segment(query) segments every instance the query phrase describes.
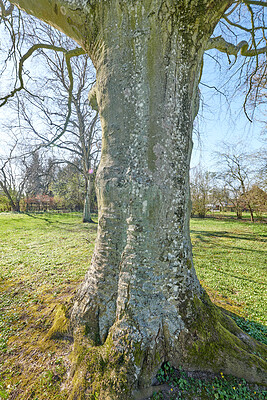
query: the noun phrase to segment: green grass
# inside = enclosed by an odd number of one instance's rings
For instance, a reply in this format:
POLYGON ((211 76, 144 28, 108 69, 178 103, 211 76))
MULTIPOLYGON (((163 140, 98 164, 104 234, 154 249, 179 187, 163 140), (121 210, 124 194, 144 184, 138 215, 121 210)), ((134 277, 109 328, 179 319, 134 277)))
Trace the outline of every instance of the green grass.
POLYGON ((58 288, 63 283, 70 280, 77 280, 83 276, 88 266, 89 260, 92 254, 96 231, 96 225, 81 224, 81 216, 78 214, 34 214, 30 215, 22 214, 0 214, 0 279, 4 280, 8 279, 22 283, 38 293, 43 284, 46 288, 58 288))
MULTIPOLYGON (((222 212, 218 212, 214 211, 214 212, 209 211, 207 214, 208 219, 210 217, 217 219, 235 220, 237 219, 236 214, 235 212, 226 211, 222 212)), ((254 220, 258 222, 267 222, 267 214, 265 213, 258 215, 255 212, 254 214, 254 220)), ((242 219, 238 221, 243 221, 250 222, 251 218, 251 216, 249 212, 243 212, 242 215, 242 219)))
MULTIPOLYGON (((66 302, 72 296, 86 272, 92 255, 96 234, 96 225, 81 223, 81 214, 29 214, 0 214, 0 400, 11 399, 65 400, 69 393, 59 390, 60 385, 64 380, 66 357, 69 350, 69 344, 56 342, 54 348, 48 347, 42 341, 52 323, 56 304, 66 302)), ((266 245, 267 225, 223 219, 192 219, 191 224, 194 260, 198 275, 213 301, 234 313, 234 317, 242 328, 262 341, 266 340, 266 297, 266 245)), ((181 392, 181 399, 186 399, 184 391, 202 390, 207 399, 257 399, 264 398, 256 389, 256 394, 241 382, 217 380, 204 383, 182 375, 174 378, 173 388, 168 399, 178 399, 181 392)))
MULTIPOLYGON (((97 224, 82 224, 80 214, 31 214, 33 215, 5 213, 0 215, 0 399, 9 399, 9 392, 13 394, 17 386, 22 388, 26 398, 31 398, 31 393, 27 394, 28 389, 35 393, 41 392, 44 400, 62 398, 56 393, 59 381, 54 382, 44 390, 44 382, 54 373, 58 380, 58 359, 64 356, 65 349, 53 350, 53 355, 37 346, 37 337, 42 337, 50 326, 56 304, 71 296, 86 273, 93 251, 97 228, 97 224), (37 381, 32 390, 30 381, 37 381), (31 365, 35 365, 35 372, 31 365), (41 377, 36 380, 35 375, 41 377), (26 372, 21 375, 21 370, 26 372)), ((19 394, 15 398, 21 399, 23 395, 19 394)))
POLYGON ((96 235, 96 225, 81 223, 81 214, 16 214, 0 214, 0 287, 12 287, 10 297, 6 296, 6 291, 1 291, 0 306, 5 308, 22 305, 28 302, 38 301, 41 292, 50 291, 55 297, 66 286, 71 282, 81 280, 85 274, 91 259, 96 235))
POLYGON ((198 276, 206 288, 211 289, 209 292, 211 299, 216 298, 219 292, 221 300, 221 305, 227 308, 227 303, 235 308, 228 307, 232 311, 240 315, 253 320, 258 323, 266 325, 267 319, 266 307, 267 301, 266 295, 267 291, 267 224, 252 224, 249 222, 245 222, 226 220, 202 219, 191 219, 191 234, 193 247, 194 261, 198 276))

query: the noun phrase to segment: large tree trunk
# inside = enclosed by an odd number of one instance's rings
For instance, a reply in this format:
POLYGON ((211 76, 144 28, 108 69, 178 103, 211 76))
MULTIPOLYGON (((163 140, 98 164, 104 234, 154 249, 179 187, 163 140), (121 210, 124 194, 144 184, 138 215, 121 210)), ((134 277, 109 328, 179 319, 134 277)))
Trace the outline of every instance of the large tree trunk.
POLYGON ((196 29, 195 44, 178 17, 167 10, 157 10, 157 14, 150 13, 139 3, 133 12, 132 6, 116 7, 112 5, 106 6, 102 24, 103 36, 102 47, 96 61, 97 73, 97 96, 103 132, 102 156, 97 175, 97 182, 99 206, 99 231, 92 265, 80 290, 73 314, 87 322, 94 335, 98 334, 102 344, 114 322, 123 323, 130 317, 140 328, 142 340, 148 343, 157 336, 163 321, 170 334, 178 337, 183 323, 177 306, 202 293, 193 267, 189 231, 189 169, 194 101, 197 95, 197 88, 203 48, 196 29))
MULTIPOLYGON (((189 229, 190 206, 189 185, 189 167, 192 144, 192 128, 198 101, 198 82, 204 46, 213 29, 212 19, 216 16, 216 10, 209 14, 193 6, 182 14, 178 6, 168 8, 166 1, 161 7, 146 7, 146 3, 137 0, 134 5, 106 4, 102 11, 101 39, 97 53, 92 54, 97 70, 97 97, 103 132, 102 156, 97 175, 97 184, 99 207, 99 224, 97 241, 92 263, 84 281, 78 293, 71 317, 78 326, 84 325, 86 333, 95 344, 113 343, 111 347, 122 354, 124 365, 129 362, 127 380, 131 390, 150 385, 162 363, 167 360, 177 367, 181 365, 189 369, 220 370, 256 380, 257 371, 240 361, 247 345, 223 328, 223 324, 236 333, 237 328, 211 306, 197 279, 193 265, 189 229), (243 348, 234 357, 231 350, 233 346, 243 348)), ((254 359, 253 363, 261 365, 262 361, 254 359)), ((113 393, 110 398, 123 395, 113 393)), ((109 398, 106 391, 101 397, 109 398)))
POLYGON ((99 208, 99 223, 97 241, 91 266, 79 291, 72 312, 72 322, 75 327, 75 344, 72 358, 75 362, 73 400, 86 386, 98 392, 101 399, 131 399, 135 390, 151 385, 158 369, 165 360, 177 367, 230 373, 253 380, 264 380, 264 361, 251 352, 262 351, 253 341, 254 348, 250 351, 250 339, 232 322, 212 305, 200 285, 193 266, 189 227, 190 207, 189 184, 189 167, 192 144, 192 128, 198 102, 198 83, 204 47, 223 11, 233 2, 225 0, 194 0, 190 1, 152 0, 119 1, 118 0, 87 2, 88 18, 88 35, 84 43, 97 69, 97 97, 103 133, 102 155, 97 174, 97 184, 99 208), (89 351, 85 336, 93 346, 89 351))

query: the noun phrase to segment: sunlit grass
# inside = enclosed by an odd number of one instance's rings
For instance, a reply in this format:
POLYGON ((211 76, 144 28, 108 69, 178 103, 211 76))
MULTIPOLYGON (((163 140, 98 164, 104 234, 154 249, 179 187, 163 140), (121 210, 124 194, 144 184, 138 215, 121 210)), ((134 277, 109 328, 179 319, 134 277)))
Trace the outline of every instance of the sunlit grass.
POLYGON ((266 325, 267 319, 266 307, 267 301, 266 295, 267 283, 267 224, 254 224, 247 222, 207 219, 191 219, 191 234, 193 247, 194 261, 198 276, 205 287, 209 288, 210 297, 215 299, 219 293, 218 299, 222 306, 233 306, 232 311, 236 312, 258 322, 266 325))
POLYGON ((96 232, 96 225, 86 224, 82 224, 80 214, 35 214, 30 215, 22 214, 0 214, 0 279, 4 280, 8 279, 14 281, 22 282, 38 291, 44 284, 46 288, 56 288, 66 281, 79 279, 83 276, 88 266, 93 249, 96 232))
MULTIPOLYGON (((31 398, 41 400, 68 399, 68 392, 59 391, 60 383, 64 381, 66 355, 70 349, 69 343, 55 343, 54 348, 47 349, 42 341, 52 322, 56 304, 67 302, 74 293, 87 270, 93 252, 96 235, 96 224, 82 224, 80 214, 11 214, 0 214, 0 399, 9 399, 10 393, 13 399, 26 399, 31 398)), ((255 324, 247 321, 241 321, 242 328, 259 336, 260 341, 266 332, 261 324, 266 324, 266 268, 267 262, 266 249, 266 224, 252 224, 248 222, 238 222, 234 220, 193 219, 191 223, 194 260, 198 275, 213 301, 220 306, 259 324, 259 330, 255 329, 255 324)))
POLYGON ((6 340, 14 330, 13 321, 17 314, 23 314, 31 304, 39 301, 43 293, 48 293, 55 298, 71 283, 81 280, 87 269, 92 255, 96 233, 96 224, 82 224, 80 214, 34 214, 30 215, 8 213, 10 214, 0 214, 0 345, 0 350, 6 348, 6 340))

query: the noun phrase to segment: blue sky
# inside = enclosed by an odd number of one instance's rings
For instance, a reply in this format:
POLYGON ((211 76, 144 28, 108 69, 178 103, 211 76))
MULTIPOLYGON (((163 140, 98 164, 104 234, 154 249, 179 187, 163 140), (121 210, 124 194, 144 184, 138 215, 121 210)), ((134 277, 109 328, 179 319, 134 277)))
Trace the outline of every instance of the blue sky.
MULTIPOLYGON (((231 80, 226 86, 225 82, 233 75, 234 69, 229 70, 228 59, 224 53, 219 59, 215 60, 209 56, 205 56, 204 69, 203 71, 202 82, 211 87, 215 87, 226 94, 225 96, 214 89, 209 88, 203 85, 200 86, 202 100, 199 115, 197 119, 196 126, 200 139, 194 134, 194 146, 191 165, 194 166, 201 162, 203 168, 210 170, 216 170, 216 162, 214 158, 214 153, 220 150, 220 146, 223 141, 233 143, 242 141, 247 147, 248 152, 264 146, 263 137, 262 133, 264 125, 257 120, 261 115, 261 119, 267 119, 267 112, 264 117, 264 110, 266 113, 266 106, 256 110, 253 123, 249 122, 244 113, 242 107, 245 95, 244 89, 235 92, 236 79, 231 80)), ((4 116, 8 111, 8 106, 0 109, 0 118, 4 116)), ((3 90, 3 83, 12 82, 6 75, 1 84, 3 90)), ((209 53, 216 57, 218 53, 214 51, 209 53)), ((4 45, 2 36, 2 45, 4 45)))
POLYGON ((253 123, 249 122, 242 108, 244 99, 244 94, 240 93, 228 105, 222 95, 216 94, 214 90, 205 88, 200 86, 204 103, 198 117, 196 124, 196 128, 199 133, 200 139, 198 139, 194 133, 194 145, 191 165, 194 166, 200 162, 205 169, 216 170, 216 162, 214 156, 216 151, 220 151, 222 142, 235 143, 242 142, 248 152, 258 149, 264 146, 263 137, 264 124, 256 120, 260 110, 256 110, 253 123))
MULTIPOLYGON (((201 96, 202 100, 198 117, 195 124, 199 134, 200 139, 199 141, 194 133, 194 144, 191 165, 193 167, 200 163, 204 169, 215 171, 217 166, 214 153, 220 150, 222 142, 233 143, 241 142, 247 152, 251 152, 266 146, 267 106, 267 98, 265 104, 255 109, 252 124, 247 118, 244 112, 243 107, 246 91, 245 86, 235 89, 238 82, 238 74, 234 75, 243 61, 241 56, 235 66, 231 68, 226 55, 214 51, 209 53, 214 57, 214 59, 206 55, 204 59, 204 68, 201 82, 211 87, 216 87, 216 89, 207 87, 201 84, 200 85, 201 96), (265 127, 265 136, 263 133, 265 127)), ((254 112, 248 106, 247 110, 250 117, 254 112)))

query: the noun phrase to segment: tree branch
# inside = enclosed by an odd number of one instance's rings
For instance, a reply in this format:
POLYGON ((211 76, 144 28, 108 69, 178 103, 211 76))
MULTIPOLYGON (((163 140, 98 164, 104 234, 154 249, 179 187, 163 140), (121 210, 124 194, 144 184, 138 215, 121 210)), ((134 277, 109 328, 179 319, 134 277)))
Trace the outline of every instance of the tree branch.
POLYGON ((65 132, 67 128, 70 119, 71 113, 71 108, 73 85, 73 77, 71 65, 70 60, 72 57, 81 55, 86 53, 82 48, 76 48, 72 50, 68 51, 62 47, 46 44, 35 44, 27 51, 21 59, 19 63, 18 75, 20 83, 20 86, 16 88, 8 95, 0 99, 1 103, 0 102, 0 107, 6 104, 9 98, 14 97, 15 94, 23 89, 27 91, 24 87, 23 76, 23 66, 25 62, 36 50, 41 49, 47 49, 52 50, 63 53, 65 57, 67 68, 68 73, 69 81, 70 82, 68 92, 69 92, 68 99, 68 112, 63 129, 59 134, 50 141, 48 145, 54 144, 56 140, 58 140, 65 132))
POLYGON ((211 38, 209 41, 207 45, 206 50, 212 49, 216 49, 229 55, 234 55, 236 58, 240 50, 240 52, 241 56, 252 57, 260 54, 267 53, 267 46, 263 47, 259 49, 252 49, 248 50, 249 46, 249 45, 246 41, 242 41, 236 45, 226 41, 222 36, 217 36, 219 37, 211 38))
POLYGON ((259 30, 266 30, 267 28, 267 27, 260 26, 259 28, 254 26, 253 30, 252 28, 247 28, 239 24, 232 21, 225 15, 224 14, 223 18, 228 24, 235 27, 250 33, 252 33, 254 28, 254 30, 254 31, 259 30))
POLYGON ((258 0, 260 1, 252 0, 242 0, 242 3, 249 5, 255 5, 267 7, 267 5, 266 1, 262 1, 258 0))
MULTIPOLYGON (((256 55, 256 67, 254 71, 250 77, 249 82, 249 89, 246 94, 245 99, 243 106, 243 107, 245 114, 250 121, 251 122, 252 122, 251 118, 249 118, 246 108, 247 101, 252 90, 253 84, 253 79, 258 69, 259 65, 258 52, 256 55)), ((252 34, 251 32, 252 38, 252 43, 254 47, 255 50, 257 47, 255 36, 255 31, 254 14, 251 6, 247 4, 247 7, 249 12, 251 16, 252 34)))
POLYGON ((234 6, 228 13, 224 14, 224 17, 227 17, 233 13, 240 4, 239 2, 234 5, 234 6))
POLYGON ((12 14, 12 13, 14 9, 14 5, 11 4, 8 8, 5 8, 5 6, 2 0, 0 0, 0 10, 1 8, 0 15, 2 17, 6 17, 12 14))
POLYGON ((24 88, 23 75, 22 77, 23 70, 23 66, 25 62, 36 50, 41 49, 47 49, 56 51, 61 52, 63 52, 66 60, 71 86, 73 87, 73 80, 71 68, 70 63, 70 58, 74 56, 78 56, 82 54, 85 54, 84 50, 80 48, 78 48, 68 51, 62 47, 52 45, 48 44, 35 44, 23 55, 19 62, 18 77, 20 82, 20 86, 16 88, 8 95, 2 98, 0 98, 1 104, 0 102, 0 107, 4 105, 5 105, 9 98, 14 97, 15 94, 23 89, 27 90, 24 88))

